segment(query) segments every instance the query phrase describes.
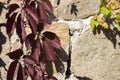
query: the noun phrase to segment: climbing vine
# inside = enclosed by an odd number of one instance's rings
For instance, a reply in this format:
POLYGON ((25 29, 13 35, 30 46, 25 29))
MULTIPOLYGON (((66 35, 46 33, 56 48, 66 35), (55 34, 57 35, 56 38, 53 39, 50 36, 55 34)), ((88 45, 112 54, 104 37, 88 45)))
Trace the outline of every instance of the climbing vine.
POLYGON ((56 59, 56 53, 55 49, 60 50, 61 50, 61 46, 59 37, 54 33, 52 32, 47 32, 49 31, 44 32, 42 31, 50 27, 50 25, 47 21, 47 20, 53 13, 53 9, 51 4, 49 0, 16 0, 20 3, 19 4, 15 3, 10 5, 8 13, 6 15, 7 21, 6 26, 6 30, 9 37, 10 39, 13 35, 16 29, 16 33, 20 39, 21 44, 22 44, 21 48, 18 49, 7 54, 13 61, 10 65, 7 74, 7 80, 26 80, 29 78, 31 78, 31 80, 58 80, 51 74, 46 74, 45 62, 46 60, 53 63, 56 59), (26 47, 26 51, 23 50, 24 46, 26 47))
POLYGON ((101 0, 101 3, 99 9, 99 13, 94 15, 90 22, 91 29, 94 30, 94 28, 97 28, 99 26, 105 29, 108 29, 110 26, 110 24, 114 24, 114 23, 119 26, 120 26, 120 0, 101 0))

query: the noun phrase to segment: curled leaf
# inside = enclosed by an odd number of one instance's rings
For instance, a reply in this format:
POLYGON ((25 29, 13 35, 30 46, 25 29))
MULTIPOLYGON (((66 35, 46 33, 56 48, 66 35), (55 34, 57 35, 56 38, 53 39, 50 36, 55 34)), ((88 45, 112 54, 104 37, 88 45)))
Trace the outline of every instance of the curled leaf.
POLYGON ((15 80, 13 79, 17 76, 20 63, 19 65, 18 60, 16 60, 12 62, 9 67, 7 74, 7 80, 15 80))
POLYGON ((20 58, 23 54, 23 53, 22 49, 18 49, 14 51, 7 54, 11 59, 20 59, 20 58))
POLYGON ((51 61, 55 61, 55 53, 54 49, 47 40, 47 39, 43 37, 43 47, 45 55, 47 59, 47 60, 51 61))
POLYGON ((21 18, 21 13, 18 17, 17 21, 16 30, 22 44, 24 42, 26 38, 26 34, 23 22, 21 18))
POLYGON ((44 32, 43 34, 45 38, 46 36, 46 41, 53 47, 59 49, 61 48, 61 45, 59 37, 54 33, 50 32, 46 31, 48 32, 44 32))

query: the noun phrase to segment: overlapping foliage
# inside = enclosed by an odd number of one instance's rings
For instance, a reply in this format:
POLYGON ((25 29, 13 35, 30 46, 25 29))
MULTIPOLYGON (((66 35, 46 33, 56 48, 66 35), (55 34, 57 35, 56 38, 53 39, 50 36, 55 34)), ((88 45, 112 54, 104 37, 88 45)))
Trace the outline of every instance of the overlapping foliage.
POLYGON ((61 49, 61 46, 59 38, 55 33, 50 32, 46 32, 42 33, 43 30, 50 27, 49 22, 48 24, 47 20, 52 13, 53 15, 53 11, 52 6, 49 0, 22 0, 24 1, 19 0, 17 1, 20 1, 20 4, 12 4, 9 6, 9 10, 7 14, 6 15, 7 20, 6 27, 7 33, 10 39, 11 37, 15 31, 16 29, 16 32, 20 39, 20 41, 22 45, 25 44, 27 51, 23 51, 23 46, 21 48, 11 52, 7 54, 13 61, 10 65, 8 71, 7 76, 7 80, 27 80, 28 76, 29 77, 33 80, 57 80, 56 78, 51 75, 45 75, 45 67, 44 60, 48 60, 49 61, 54 62, 56 57, 56 53, 54 49, 61 49), (28 33, 26 29, 27 28, 28 28, 32 31, 28 34, 28 33))
POLYGON ((118 25, 119 27, 120 25, 120 10, 119 12, 120 6, 120 0, 101 0, 100 9, 99 8, 99 13, 95 15, 94 16, 91 20, 90 23, 91 28, 93 31, 95 27, 96 29, 98 26, 102 26, 101 27, 106 29, 109 28, 110 25, 108 24, 112 23, 109 21, 113 21, 111 22, 114 23, 118 25))

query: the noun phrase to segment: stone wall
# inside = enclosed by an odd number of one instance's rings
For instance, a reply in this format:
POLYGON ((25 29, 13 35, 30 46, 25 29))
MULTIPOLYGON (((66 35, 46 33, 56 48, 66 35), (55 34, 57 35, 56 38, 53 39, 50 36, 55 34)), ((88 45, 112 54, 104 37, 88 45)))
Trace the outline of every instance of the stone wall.
MULTIPOLYGON (((92 16, 94 14, 98 13, 100 1, 101 0, 55 0, 49 0, 51 1, 54 8, 54 13, 57 18, 52 21, 51 28, 46 31, 51 31, 57 34, 60 38, 63 49, 63 52, 59 53, 62 60, 62 62, 58 60, 54 66, 58 65, 57 66, 54 70, 54 76, 55 76, 60 80, 120 80, 120 33, 120 29, 115 27, 111 26, 111 28, 107 30, 103 29, 96 29, 93 33, 90 29, 89 23, 92 16)), ((17 36, 18 35, 14 35, 10 41, 6 33, 5 23, 6 23, 5 15, 7 11, 7 6, 6 1, 1 0, 0 3, 1 8, 0 21, 0 71, 0 80, 6 80, 6 72, 10 63, 10 59, 5 55, 10 51, 19 48, 19 40, 17 36), (13 46, 11 45, 16 44, 13 46)), ((12 3, 16 0, 11 0, 12 3)), ((48 67, 49 71, 50 67, 48 67)))

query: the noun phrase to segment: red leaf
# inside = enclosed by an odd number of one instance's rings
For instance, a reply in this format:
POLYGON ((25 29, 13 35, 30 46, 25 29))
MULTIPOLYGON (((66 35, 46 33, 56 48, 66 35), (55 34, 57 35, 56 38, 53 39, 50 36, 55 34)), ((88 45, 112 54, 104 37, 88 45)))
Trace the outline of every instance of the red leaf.
POLYGON ((44 6, 43 7, 43 3, 40 3, 38 4, 40 13, 41 21, 42 19, 45 23, 47 19, 47 13, 44 6))
POLYGON ((47 38, 42 37, 44 38, 42 39, 43 41, 43 47, 46 58, 50 61, 55 61, 55 52, 53 48, 50 44, 49 42, 48 44, 47 38))
POLYGON ((13 35, 15 27, 15 18, 17 14, 13 14, 11 18, 10 16, 7 20, 6 27, 7 33, 9 37, 9 38, 13 35))
POLYGON ((17 76, 20 63, 19 65, 18 60, 16 60, 12 62, 9 67, 7 74, 7 80, 15 80, 13 79, 17 76))
POLYGON ((49 13, 53 13, 53 9, 50 1, 48 0, 41 0, 44 7, 49 13))
POLYGON ((28 73, 31 77, 32 78, 33 78, 35 69, 34 69, 33 65, 25 64, 25 67, 28 72, 28 73))
POLYGON ((59 80, 53 76, 48 76, 44 79, 42 80, 59 80))
POLYGON ((35 66, 32 65, 32 66, 28 64, 25 64, 26 69, 28 70, 28 74, 31 76, 32 80, 41 80, 42 75, 43 73, 40 68, 40 67, 36 65, 37 66, 33 65, 35 66))
POLYGON ((59 49, 61 48, 60 40, 58 36, 54 33, 50 32, 45 32, 42 34, 46 37, 46 41, 53 47, 59 49))
POLYGON ((17 80, 25 80, 25 74, 21 64, 20 64, 17 76, 17 80))
POLYGON ((28 20, 33 33, 36 35, 37 33, 37 25, 33 19, 30 15, 26 15, 26 16, 28 20))
POLYGON ((25 46, 26 44, 27 49, 32 49, 32 53, 31 54, 32 58, 33 58, 38 62, 39 62, 39 58, 41 51, 40 53, 41 42, 40 44, 40 40, 37 36, 37 39, 35 41, 35 36, 33 34, 29 34, 26 39, 25 42, 25 46))
POLYGON ((40 80, 42 76, 43 72, 41 70, 39 66, 33 68, 35 68, 35 74, 33 78, 35 80, 40 80))
POLYGON ((41 44, 39 38, 39 36, 35 41, 34 47, 32 47, 32 51, 31 55, 37 62, 38 64, 39 62, 39 58, 41 51, 40 53, 40 48, 41 44))
POLYGON ((33 65, 37 63, 35 59, 34 59, 30 56, 29 55, 25 55, 23 58, 25 59, 23 61, 28 64, 31 65, 33 65))
POLYGON ((28 5, 24 7, 24 9, 26 12, 26 14, 30 16, 34 21, 34 23, 38 24, 39 22, 39 18, 36 12, 35 13, 35 9, 34 11, 31 6, 28 5))
POLYGON ((46 29, 50 28, 50 26, 46 21, 44 24, 44 29, 46 29))
POLYGON ((22 49, 18 49, 14 51, 7 54, 11 59, 20 59, 20 57, 21 57, 23 53, 22 49))
POLYGON ((34 43, 35 45, 35 35, 33 34, 29 34, 26 38, 25 43, 26 47, 28 50, 35 46, 34 43))
POLYGON ((9 6, 9 10, 7 14, 6 13, 6 18, 9 18, 11 13, 14 12, 18 7, 19 9, 19 5, 17 4, 12 4, 9 6))
POLYGON ((22 44, 24 42, 26 38, 26 34, 23 22, 21 19, 21 13, 18 17, 17 21, 16 30, 22 44))

